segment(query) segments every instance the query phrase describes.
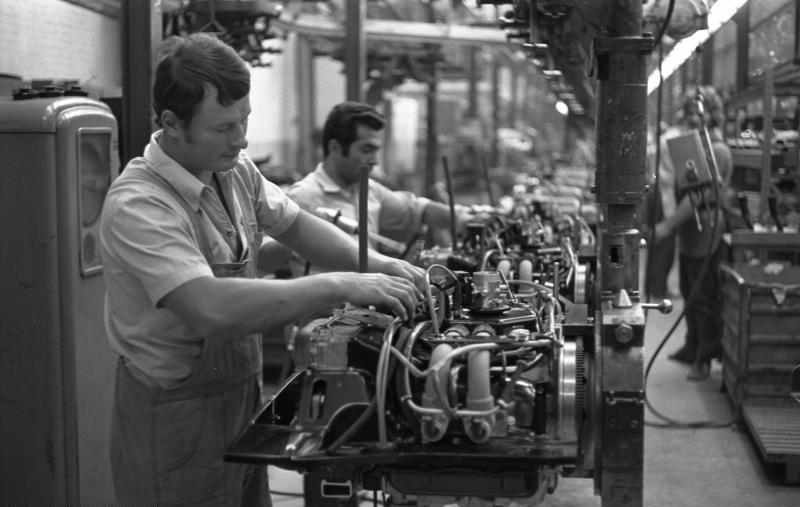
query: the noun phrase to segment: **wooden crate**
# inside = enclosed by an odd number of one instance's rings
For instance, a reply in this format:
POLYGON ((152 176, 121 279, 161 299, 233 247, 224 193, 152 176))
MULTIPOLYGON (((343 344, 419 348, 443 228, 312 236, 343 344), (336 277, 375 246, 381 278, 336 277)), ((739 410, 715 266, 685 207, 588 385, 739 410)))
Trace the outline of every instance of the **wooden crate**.
MULTIPOLYGON (((740 266, 744 263, 754 260, 766 264, 772 261, 792 264, 796 266, 800 264, 800 233, 776 232, 755 232, 748 230, 735 230, 730 233, 723 234, 724 257, 731 263, 740 266)), ((751 211, 751 217, 758 217, 757 212, 751 211)))
POLYGON ((800 363, 800 266, 784 266, 778 274, 764 269, 770 265, 723 264, 721 268, 721 287, 723 303, 723 326, 722 346, 723 382, 735 407, 739 410, 744 401, 753 397, 789 397, 792 369, 800 363))
POLYGON ((753 436, 753 440, 765 463, 783 467, 784 482, 794 484, 800 483, 800 405, 793 400, 786 398, 761 397, 751 398, 742 404, 742 418, 753 436))

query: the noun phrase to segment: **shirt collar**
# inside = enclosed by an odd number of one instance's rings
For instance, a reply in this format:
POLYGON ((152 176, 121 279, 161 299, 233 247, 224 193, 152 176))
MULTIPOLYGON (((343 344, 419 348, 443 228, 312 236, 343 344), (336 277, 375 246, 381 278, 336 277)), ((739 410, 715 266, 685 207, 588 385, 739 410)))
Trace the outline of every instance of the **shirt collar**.
POLYGON ((337 182, 333 180, 324 168, 323 163, 319 163, 313 173, 322 191, 326 193, 336 193, 341 194, 347 197, 352 197, 353 192, 355 192, 356 188, 347 189, 340 186, 337 182))
POLYGON ((188 171, 176 161, 167 155, 158 143, 158 141, 163 134, 163 130, 158 130, 151 135, 149 144, 145 147, 144 154, 144 158, 159 170, 159 174, 167 180, 174 188, 177 192, 183 196, 192 207, 196 210, 200 210, 200 204, 201 194, 206 186, 196 177, 188 171))

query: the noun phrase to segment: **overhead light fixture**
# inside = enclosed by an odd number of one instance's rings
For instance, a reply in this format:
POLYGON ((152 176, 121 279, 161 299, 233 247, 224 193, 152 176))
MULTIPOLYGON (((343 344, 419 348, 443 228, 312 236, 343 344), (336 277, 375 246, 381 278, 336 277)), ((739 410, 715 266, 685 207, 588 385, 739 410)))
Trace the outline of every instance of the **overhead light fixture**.
POLYGON ((566 117, 569 113, 570 108, 569 107, 566 103, 560 100, 558 100, 555 104, 556 111, 560 114, 566 117))
POLYGON ((663 78, 659 76, 659 69, 654 70, 648 78, 647 91, 648 96, 657 89, 662 79, 665 80, 675 72, 693 54, 697 47, 704 43, 709 37, 731 19, 748 0, 719 0, 709 9, 708 20, 708 28, 704 30, 699 30, 692 35, 678 42, 664 59, 660 67, 663 78))

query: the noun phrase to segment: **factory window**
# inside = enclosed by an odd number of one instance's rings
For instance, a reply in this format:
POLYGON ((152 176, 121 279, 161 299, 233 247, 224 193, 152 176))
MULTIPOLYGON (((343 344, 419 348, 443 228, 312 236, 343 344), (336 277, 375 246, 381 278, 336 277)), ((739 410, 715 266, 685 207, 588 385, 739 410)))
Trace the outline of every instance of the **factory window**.
POLYGON ((796 0, 752 0, 750 4, 750 24, 748 62, 748 73, 751 78, 756 78, 763 75, 767 68, 791 61, 794 57, 794 51, 796 35, 796 0))
POLYGON ((737 27, 736 23, 731 21, 724 25, 714 36, 713 43, 712 82, 716 89, 722 92, 726 95, 732 94, 735 90, 737 71, 737 27))

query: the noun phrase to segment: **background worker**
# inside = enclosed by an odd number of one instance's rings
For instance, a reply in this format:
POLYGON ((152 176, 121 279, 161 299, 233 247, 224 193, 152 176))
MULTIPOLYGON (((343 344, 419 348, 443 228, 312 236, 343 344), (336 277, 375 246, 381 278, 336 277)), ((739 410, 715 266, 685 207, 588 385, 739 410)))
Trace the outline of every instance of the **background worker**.
MULTIPOLYGON (((663 220, 665 216, 673 215, 677 206, 675 193, 674 170, 668 155, 667 138, 680 132, 677 128, 663 124, 658 127, 658 132, 648 131, 647 153, 650 188, 642 204, 640 219, 644 238, 651 242, 650 227, 663 220), (658 184, 655 186, 656 170, 658 174, 658 184), (660 146, 655 146, 658 139, 660 146), (659 157, 655 156, 658 149, 659 157)), ((650 300, 658 300, 677 296, 678 288, 672 288, 672 278, 671 274, 676 252, 676 237, 671 233, 656 244, 648 245, 645 282, 645 293, 650 300)))
MULTIPOLYGON (((360 178, 363 171, 369 172, 376 166, 383 143, 384 117, 372 106, 364 103, 349 101, 334 106, 327 116, 322 132, 323 159, 315 169, 288 189, 287 194, 302 208, 312 213, 358 225, 360 178)), ((368 193, 368 231, 381 235, 387 234, 407 241, 426 226, 436 229, 449 229, 451 219, 449 206, 405 191, 394 191, 370 177, 368 193)), ((318 272, 325 267, 297 252, 288 252, 277 242, 268 242, 262 250, 262 264, 278 265, 277 259, 288 259, 292 276, 296 277, 318 272)), ((307 500, 315 503, 321 500, 318 496, 321 481, 327 477, 323 474, 313 471, 304 475, 304 487, 307 500)), ((470 217, 464 207, 457 206, 457 231, 470 217)), ((300 328, 313 318, 329 316, 334 309, 330 308, 300 320, 297 324, 300 328)), ((387 242, 376 240, 374 234, 370 240, 370 250, 386 246, 387 242)), ((359 504, 356 494, 340 504, 354 507, 359 504)), ((393 254, 398 255, 403 252, 403 243, 399 243, 400 248, 395 248, 393 254)), ((295 330, 290 330, 290 343, 295 330)), ((350 233, 355 237, 356 231, 349 229, 350 233)))
POLYGON ((161 129, 154 133, 142 156, 131 160, 109 190, 102 214, 101 240, 106 288, 106 326, 112 348, 119 354, 111 435, 112 468, 118 502, 127 505, 259 506, 271 505, 265 468, 223 463, 223 450, 251 417, 261 398, 261 334, 343 300, 359 306, 371 305, 405 319, 413 314, 423 282, 423 271, 407 263, 372 251, 369 256, 370 273, 336 272, 357 269, 358 244, 333 225, 302 210, 279 189, 264 178, 245 152, 250 82, 249 69, 234 50, 211 35, 201 33, 165 41, 154 79, 152 98, 155 119, 161 129), (293 280, 255 279, 255 262, 264 232, 332 272, 293 280))
MULTIPOLYGON (((717 191, 705 189, 704 194, 708 199, 690 199, 686 189, 677 189, 678 208, 656 225, 655 235, 657 244, 673 234, 677 234, 679 254, 679 267, 680 289, 685 303, 686 332, 684 345, 669 358, 692 365, 686 378, 690 380, 702 380, 708 378, 711 360, 720 356, 722 326, 720 294, 718 278, 721 238, 727 227, 723 206, 728 199, 727 189, 732 169, 732 154, 722 136, 722 128, 724 120, 723 103, 714 89, 709 86, 697 86, 683 94, 679 125, 684 132, 693 129, 707 129, 719 177, 719 181, 712 181, 710 185, 717 185, 717 191), (703 266, 708 256, 708 262, 704 272, 703 266)), ((676 172, 676 181, 680 180, 676 172)))
MULTIPOLYGON (((378 162, 378 156, 383 144, 384 117, 372 106, 358 102, 344 102, 332 107, 323 126, 322 139, 323 159, 314 170, 287 189, 287 194, 302 208, 310 212, 319 214, 325 210, 330 210, 353 223, 358 223, 359 181, 362 171, 371 171, 378 162)), ((406 191, 394 191, 370 177, 368 193, 368 231, 397 238, 407 241, 426 226, 436 229, 449 230, 451 217, 449 206, 406 191)), ((294 254, 291 263, 292 276, 301 276, 319 269, 311 269, 306 260, 294 254)), ((470 217, 465 208, 457 205, 457 229, 470 217)), ((369 241, 372 248, 378 248, 380 243, 373 238, 369 241)))

